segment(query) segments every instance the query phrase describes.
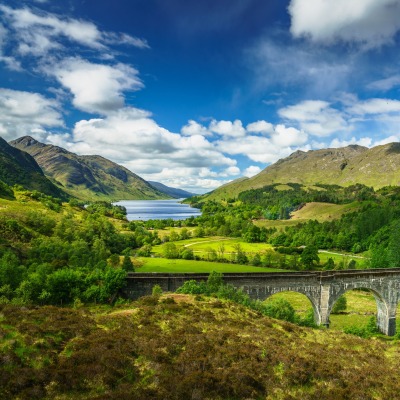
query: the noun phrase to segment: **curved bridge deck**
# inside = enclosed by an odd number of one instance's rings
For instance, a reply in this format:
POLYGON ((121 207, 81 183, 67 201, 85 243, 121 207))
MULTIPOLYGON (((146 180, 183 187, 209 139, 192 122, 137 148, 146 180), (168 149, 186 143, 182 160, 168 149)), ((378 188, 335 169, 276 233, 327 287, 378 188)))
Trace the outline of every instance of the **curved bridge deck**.
MULTIPOLYGON (((333 306, 337 299, 348 290, 364 288, 371 291, 375 297, 377 304, 377 323, 381 332, 390 336, 395 334, 396 328, 396 313, 397 305, 400 299, 400 268, 393 269, 379 269, 357 270, 293 272, 283 273, 224 273, 223 278, 225 282, 241 289, 253 299, 263 300, 276 293, 284 291, 293 291, 301 293, 307 296, 311 302, 314 310, 315 321, 319 324, 329 326, 329 316, 333 306)), ((186 281, 193 279, 199 281, 206 281, 209 274, 186 273, 182 274, 152 273, 129 273, 126 286, 122 293, 128 298, 135 299, 141 296, 151 294, 153 286, 159 284, 164 291, 175 291, 186 281)))

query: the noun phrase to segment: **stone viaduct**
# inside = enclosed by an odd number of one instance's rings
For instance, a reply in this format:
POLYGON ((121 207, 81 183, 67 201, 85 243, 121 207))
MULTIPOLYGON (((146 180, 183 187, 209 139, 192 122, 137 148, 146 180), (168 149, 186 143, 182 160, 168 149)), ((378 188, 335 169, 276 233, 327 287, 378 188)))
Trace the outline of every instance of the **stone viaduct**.
MULTIPOLYGON (((235 287, 242 290, 254 299, 264 300, 274 294, 285 291, 293 291, 301 293, 308 297, 314 310, 314 317, 317 324, 329 327, 329 317, 333 306, 337 299, 347 291, 354 289, 367 289, 374 295, 377 305, 377 324, 381 332, 392 337, 396 330, 396 311, 400 296, 400 268, 396 269, 379 269, 357 270, 297 272, 279 273, 224 273, 223 278, 225 283, 231 284, 235 287)), ((123 291, 123 295, 128 298, 135 299, 141 296, 151 294, 153 286, 157 284, 165 291, 174 291, 182 285, 185 281, 193 279, 199 281, 206 281, 209 274, 199 274, 191 273, 183 274, 149 273, 129 273, 126 286, 123 291)))

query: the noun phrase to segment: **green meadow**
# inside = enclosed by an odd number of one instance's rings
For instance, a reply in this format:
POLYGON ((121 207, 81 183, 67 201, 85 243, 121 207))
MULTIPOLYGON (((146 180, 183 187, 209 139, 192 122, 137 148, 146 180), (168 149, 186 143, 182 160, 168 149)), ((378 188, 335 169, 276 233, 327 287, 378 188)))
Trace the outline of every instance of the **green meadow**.
POLYGON ((287 272, 287 270, 272 268, 255 267, 253 266, 214 262, 177 259, 169 259, 154 257, 139 257, 133 260, 136 272, 141 272, 146 273, 150 272, 167 273, 209 273, 213 271, 224 273, 233 272, 241 273, 250 272, 287 272))

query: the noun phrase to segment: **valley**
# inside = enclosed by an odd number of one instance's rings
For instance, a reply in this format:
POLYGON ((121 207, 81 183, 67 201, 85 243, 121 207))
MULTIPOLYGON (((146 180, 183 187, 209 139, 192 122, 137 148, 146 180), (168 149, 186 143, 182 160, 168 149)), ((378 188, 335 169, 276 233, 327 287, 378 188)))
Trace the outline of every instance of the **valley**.
MULTIPOLYGON (((56 175, 47 172, 48 182, 41 193, 31 179, 32 188, 24 187, 22 181, 1 182, 0 209, 0 355, 7 366, 0 392, 5 399, 19 396, 33 398, 90 398, 137 395, 150 398, 166 397, 167 381, 175 367, 183 369, 190 383, 189 363, 196 362, 197 352, 208 359, 208 368, 197 370, 193 382, 205 381, 200 393, 218 399, 235 392, 234 399, 245 393, 265 397, 267 381, 274 389, 315 399, 321 396, 358 396, 357 386, 348 385, 345 392, 328 382, 341 380, 339 370, 330 364, 339 349, 352 350, 353 361, 341 355, 340 364, 348 376, 355 371, 353 362, 371 364, 381 380, 388 374, 395 376, 397 369, 393 356, 399 352, 400 310, 396 313, 397 332, 392 336, 384 336, 377 327, 377 303, 370 290, 350 290, 333 306, 338 309, 331 314, 329 330, 316 326, 310 301, 306 296, 291 291, 274 294, 265 301, 254 301, 241 291, 223 283, 223 275, 231 273, 296 272, 362 270, 397 267, 400 263, 398 243, 400 212, 400 191, 398 186, 371 187, 361 183, 345 186, 316 182, 312 185, 286 181, 229 194, 220 199, 211 194, 186 198, 185 206, 198 207, 202 214, 184 219, 128 219, 124 203, 111 203, 102 198, 80 189, 80 197, 73 197, 75 189, 59 193, 69 184, 52 184, 56 175), (133 302, 122 295, 129 273, 196 273, 209 275, 207 283, 183 285, 176 293, 165 293, 155 285, 151 294, 133 302), (239 387, 227 382, 215 372, 222 356, 226 370, 235 375, 237 358, 242 350, 242 368, 252 372, 247 356, 255 350, 260 360, 268 360, 265 371, 239 387), (295 373, 309 378, 293 378, 294 369, 282 367, 288 358, 300 361, 295 373), (111 373, 97 366, 95 379, 89 375, 93 365, 109 365, 110 361, 118 367, 111 373), (215 376, 216 387, 207 378, 210 370, 215 376), (187 350, 183 348, 194 341, 200 347, 187 350), (22 371, 34 371, 31 379, 22 371), (295 339, 297 350, 290 350, 295 339), (101 386, 94 381, 103 378, 101 386), (265 353, 281 356, 260 356, 265 353), (14 315, 23 317, 24 324, 14 315), (379 368, 374 364, 379 357, 379 368)), ((362 393, 393 393, 398 388, 385 383, 385 389, 379 389, 372 378, 366 376, 362 393)), ((161 194, 159 186, 136 196, 170 196, 172 192, 161 194)), ((173 383, 180 394, 169 397, 177 400, 188 393, 186 384, 173 383)), ((46 178, 33 158, 28 158, 39 174, 38 182, 46 178)), ((92 167, 94 165, 65 154, 73 160, 92 167)), ((33 148, 43 146, 33 141, 33 148)), ((44 148, 59 153, 61 149, 44 148)), ((113 195, 127 192, 114 190, 113 195)), ((109 163, 102 161, 102 168, 109 163)))

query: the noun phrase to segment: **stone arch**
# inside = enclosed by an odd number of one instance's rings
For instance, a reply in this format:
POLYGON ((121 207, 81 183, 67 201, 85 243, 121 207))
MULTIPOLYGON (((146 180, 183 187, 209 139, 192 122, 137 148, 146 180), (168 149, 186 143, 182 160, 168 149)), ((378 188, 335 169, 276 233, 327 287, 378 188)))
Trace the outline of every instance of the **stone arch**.
POLYGON ((364 284, 355 284, 350 287, 343 288, 333 295, 331 296, 327 312, 327 316, 328 322, 333 306, 338 299, 347 292, 352 290, 361 289, 368 290, 374 297, 376 302, 377 310, 376 316, 377 322, 378 327, 381 332, 387 335, 394 334, 394 332, 390 333, 391 328, 389 327, 390 323, 389 318, 389 304, 383 293, 381 293, 378 289, 370 287, 364 284))
POLYGON ((266 300, 275 295, 280 293, 287 292, 292 292, 301 294, 307 297, 311 304, 313 309, 314 315, 314 319, 315 323, 319 325, 321 320, 321 315, 319 305, 319 301, 308 292, 304 290, 297 290, 289 287, 285 287, 283 288, 276 288, 273 293, 269 293, 265 296, 263 300, 266 300))

